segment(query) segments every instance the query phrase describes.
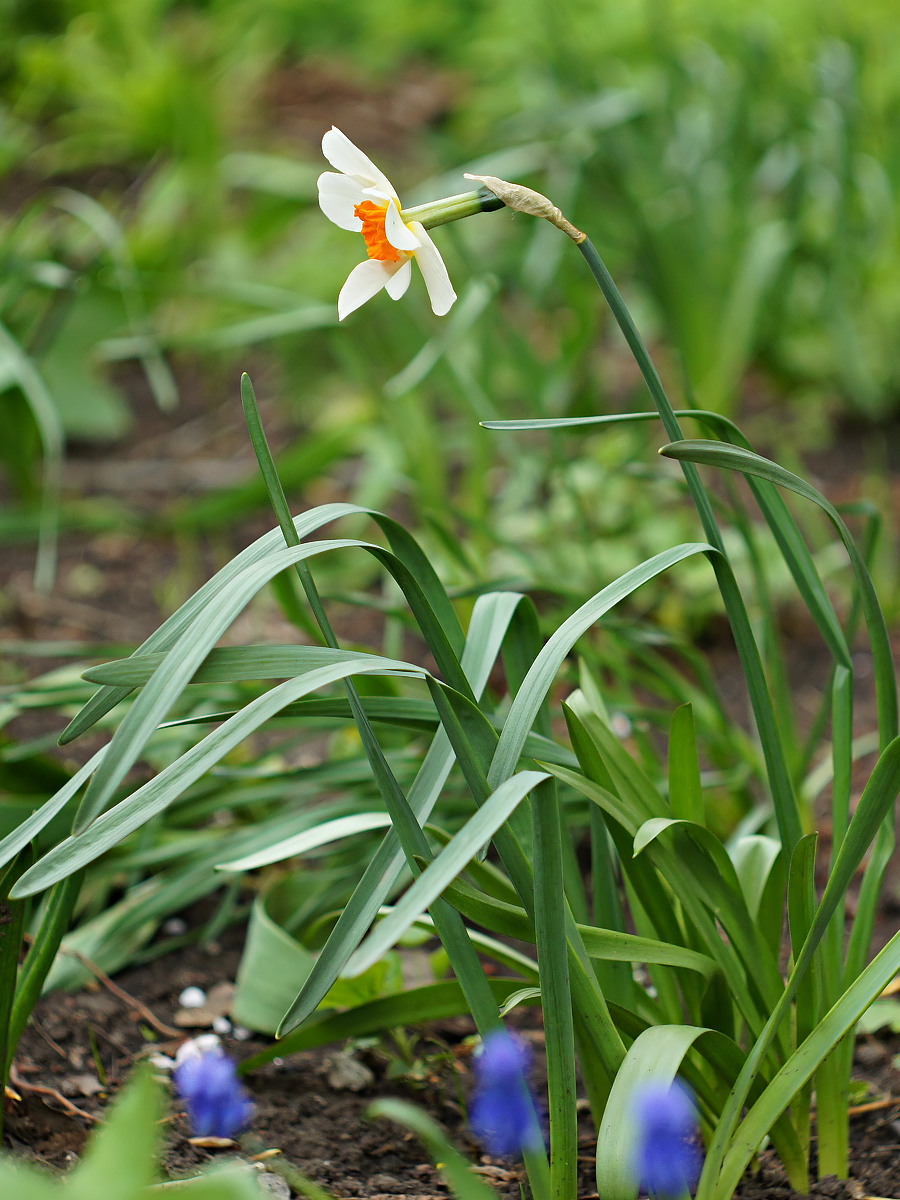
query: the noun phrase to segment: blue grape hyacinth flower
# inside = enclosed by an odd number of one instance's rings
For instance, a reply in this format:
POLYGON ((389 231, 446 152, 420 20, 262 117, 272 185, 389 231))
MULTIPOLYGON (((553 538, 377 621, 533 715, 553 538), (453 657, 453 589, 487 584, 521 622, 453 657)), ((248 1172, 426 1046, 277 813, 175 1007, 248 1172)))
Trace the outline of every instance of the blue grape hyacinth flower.
POLYGON ((635 1093, 632 1103, 632 1113, 636 1134, 634 1150, 634 1173, 640 1187, 651 1195, 666 1200, 675 1200, 696 1188, 702 1165, 702 1156, 697 1141, 697 1115, 692 1093, 676 1079, 671 1085, 659 1082, 646 1084, 635 1093))
POLYGON ((534 1100, 529 1090, 526 1077, 530 1057, 527 1047, 505 1030, 497 1029, 484 1038, 482 1053, 475 1061, 476 1088, 470 1108, 470 1122, 472 1130, 491 1155, 498 1157, 518 1155, 527 1150, 543 1147, 543 1137, 536 1114, 534 1100))
POLYGON ((173 1076, 178 1093, 185 1102, 190 1123, 195 1136, 206 1137, 231 1138, 248 1126, 253 1110, 253 1105, 238 1078, 235 1062, 217 1049, 206 1053, 185 1057, 174 1071, 173 1076))

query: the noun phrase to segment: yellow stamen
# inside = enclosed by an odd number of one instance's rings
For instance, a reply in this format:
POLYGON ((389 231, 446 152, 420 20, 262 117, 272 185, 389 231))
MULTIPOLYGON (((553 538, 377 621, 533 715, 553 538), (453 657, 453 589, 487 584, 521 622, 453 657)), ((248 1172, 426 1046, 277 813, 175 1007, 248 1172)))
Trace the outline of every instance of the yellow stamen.
POLYGON ((362 233, 367 246, 369 258, 389 262, 399 262, 405 255, 390 243, 386 235, 385 224, 387 205, 378 205, 371 201, 367 200, 354 207, 355 214, 363 223, 362 233))

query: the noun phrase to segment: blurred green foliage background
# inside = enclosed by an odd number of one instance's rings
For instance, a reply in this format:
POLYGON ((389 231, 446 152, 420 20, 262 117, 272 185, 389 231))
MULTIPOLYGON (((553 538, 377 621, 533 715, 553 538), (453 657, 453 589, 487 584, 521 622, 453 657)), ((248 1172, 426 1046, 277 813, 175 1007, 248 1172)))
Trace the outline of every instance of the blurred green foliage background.
MULTIPOLYGON (((368 503, 402 493, 464 583, 489 575, 581 591, 599 570, 581 548, 595 543, 607 574, 678 536, 677 475, 644 471, 648 432, 543 440, 485 435, 477 419, 622 411, 648 407, 581 262, 552 228, 502 212, 439 231, 438 239, 462 299, 444 323, 431 318, 419 287, 397 308, 383 295, 351 319, 352 335, 336 326, 335 293, 361 253, 354 239, 326 223, 315 203, 322 131, 336 123, 385 169, 409 204, 464 190, 463 170, 487 171, 537 186, 591 234, 618 279, 677 396, 749 422, 761 443, 787 457, 827 447, 848 423, 890 427, 900 399, 900 268, 896 223, 900 34, 890 3, 656 0, 626 6, 599 0, 395 0, 324 5, 307 0, 42 0, 0 0, 0 379, 7 416, 1 450, 13 501, 5 532, 33 536, 38 505, 45 542, 59 516, 59 463, 69 438, 115 443, 132 425, 136 361, 163 412, 176 409, 187 373, 213 395, 237 395, 237 371, 257 363, 305 449, 297 483, 348 459, 341 486, 368 503)), ((242 493, 215 518, 229 520, 248 498, 242 493)))

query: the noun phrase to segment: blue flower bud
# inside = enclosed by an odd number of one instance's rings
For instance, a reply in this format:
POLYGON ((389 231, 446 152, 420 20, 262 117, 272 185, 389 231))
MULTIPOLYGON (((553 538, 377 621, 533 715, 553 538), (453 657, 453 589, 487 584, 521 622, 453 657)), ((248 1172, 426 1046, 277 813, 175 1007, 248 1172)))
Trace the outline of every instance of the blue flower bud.
POLYGON ((179 1094, 185 1102, 190 1123, 195 1136, 230 1138, 244 1129, 250 1121, 253 1106, 246 1092, 238 1080, 235 1063, 221 1052, 214 1051, 185 1058, 172 1074, 179 1094))
POLYGON ((634 1174, 641 1188, 652 1195, 668 1200, 675 1200, 696 1187, 702 1165, 702 1156, 697 1141, 697 1118, 692 1093, 677 1079, 671 1084, 649 1083, 640 1088, 633 1097, 632 1112, 636 1133, 634 1151, 634 1174))
POLYGON ((526 1073, 529 1063, 529 1053, 524 1044, 504 1030, 496 1030, 485 1036, 482 1053, 475 1061, 477 1085, 470 1109, 470 1123, 473 1131, 492 1155, 500 1157, 520 1154, 524 1150, 541 1147, 544 1139, 536 1117, 534 1101, 527 1084, 526 1073))

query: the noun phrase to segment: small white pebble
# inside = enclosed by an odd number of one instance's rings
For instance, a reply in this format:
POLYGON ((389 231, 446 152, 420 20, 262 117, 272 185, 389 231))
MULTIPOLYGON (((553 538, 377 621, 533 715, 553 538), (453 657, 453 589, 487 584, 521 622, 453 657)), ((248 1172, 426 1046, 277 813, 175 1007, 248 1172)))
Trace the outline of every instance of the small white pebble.
POLYGON ((281 1200, 290 1200, 291 1194, 291 1189, 285 1180, 279 1176, 268 1172, 258 1176, 258 1184, 262 1191, 269 1195, 275 1196, 281 1200))
POLYGON ((205 1005, 207 1001, 206 993, 198 987, 194 986, 185 989, 179 996, 178 1001, 181 1007, 191 1009, 199 1008, 205 1005))
POLYGON ((610 721, 610 728, 617 738, 623 739, 626 738, 631 734, 633 727, 632 722, 628 716, 620 711, 611 714, 610 721))
POLYGON ((245 1027, 238 1025, 233 1028, 233 1035, 236 1040, 242 1041, 250 1039, 252 1036, 252 1031, 245 1027))
POLYGON ((175 1060, 164 1054, 158 1053, 150 1056, 147 1061, 158 1070, 169 1071, 176 1065, 175 1060))
POLYGON ((202 1058, 204 1054, 212 1052, 221 1052, 220 1038, 215 1034, 204 1034, 192 1039, 189 1039, 180 1045, 176 1053, 175 1060, 176 1067, 185 1061, 193 1058, 202 1058))
POLYGON ((211 1025, 215 1033, 221 1035, 227 1034, 231 1031, 232 1027, 230 1020, 226 1017, 221 1015, 213 1018, 211 1025))
POLYGON ((168 936, 180 936, 187 932, 188 928, 188 923, 182 918, 176 916, 165 921, 162 927, 163 932, 168 936))

